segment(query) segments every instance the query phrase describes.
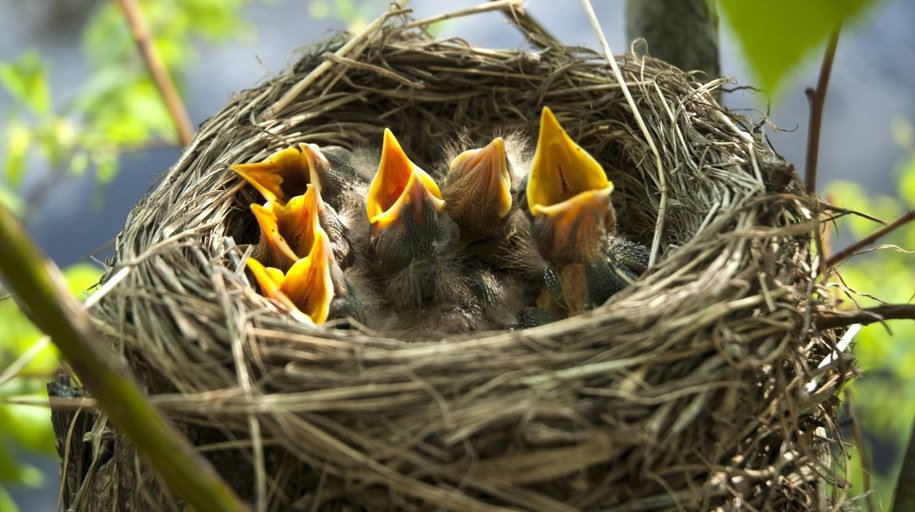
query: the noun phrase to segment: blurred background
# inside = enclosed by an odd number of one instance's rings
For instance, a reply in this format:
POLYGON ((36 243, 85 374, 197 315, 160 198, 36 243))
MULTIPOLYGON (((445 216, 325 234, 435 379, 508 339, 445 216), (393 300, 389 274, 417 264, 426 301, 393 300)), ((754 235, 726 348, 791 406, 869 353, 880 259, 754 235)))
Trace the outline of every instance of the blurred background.
MULTIPOLYGON (((139 57, 122 14, 114 2, 58 0, 31 2, 0 0, 0 201, 24 219, 30 233, 52 259, 67 270, 74 294, 88 290, 98 277, 104 259, 130 210, 179 156, 176 133, 139 57)), ((818 192, 836 203, 888 221, 915 207, 915 39, 915 3, 906 0, 858 1, 840 37, 827 98, 821 138, 818 192)), ((195 127, 221 109, 236 92, 270 79, 296 60, 296 50, 340 30, 358 30, 386 8, 383 0, 243 1, 165 0, 140 3, 159 51, 174 74, 195 127)), ((59 468, 46 408, 25 404, 45 396, 44 385, 58 365, 53 349, 33 350, 37 356, 12 376, 6 370, 41 339, 0 290, 0 510, 54 510, 59 468)), ((850 436, 857 425, 867 441, 865 454, 852 448, 855 489, 876 488, 872 501, 878 509, 888 508, 915 411, 915 331, 911 321, 890 323, 893 336, 879 323, 862 329, 855 346, 865 376, 852 385, 854 399, 845 401, 854 414, 846 420, 850 436)), ((746 34, 734 31, 726 4, 721 11, 720 53, 722 74, 733 78, 738 86, 767 84, 768 93, 738 88, 722 98, 727 107, 767 123, 774 148, 802 171, 806 151, 809 108, 804 88, 815 86, 826 38, 815 38, 775 80, 751 60, 746 34)), ((847 286, 892 303, 910 303, 915 292, 915 257, 891 247, 845 263, 839 268, 847 286)), ((526 39, 497 12, 437 24, 438 36, 459 37, 479 47, 527 48, 526 39)), ((554 1, 528 0, 525 7, 550 33, 567 44, 597 48, 597 40, 582 9, 576 1, 558 10, 554 1)), ((593 2, 614 53, 627 51, 623 0, 593 2)), ((862 218, 847 218, 831 234, 831 246, 836 250, 872 232, 880 225, 862 218)), ((419 18, 478 4, 468 0, 412 0, 408 5, 419 18)), ((770 42, 790 40, 792 25, 786 21, 759 28, 770 42)), ((915 229, 908 225, 882 242, 915 249, 915 229)), ((784 17, 791 18, 790 2, 775 1, 786 6, 784 17)))

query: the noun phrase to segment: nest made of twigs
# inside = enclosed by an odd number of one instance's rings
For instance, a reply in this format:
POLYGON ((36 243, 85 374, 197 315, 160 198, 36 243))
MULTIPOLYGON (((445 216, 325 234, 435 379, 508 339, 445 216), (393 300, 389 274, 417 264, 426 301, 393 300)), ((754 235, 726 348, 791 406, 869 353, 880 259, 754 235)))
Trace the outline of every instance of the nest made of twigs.
MULTIPOLYGON (((159 405, 191 437, 242 497, 265 510, 520 509, 529 510, 818 509, 843 503, 842 479, 834 461, 841 437, 836 426, 836 393, 849 370, 831 369, 810 389, 813 370, 835 347, 835 332, 818 330, 810 318, 820 302, 810 245, 813 199, 803 194, 790 167, 767 146, 762 133, 750 130, 714 100, 719 82, 706 83, 651 57, 629 54, 617 59, 626 83, 616 81, 606 60, 589 50, 567 48, 541 38, 538 51, 498 51, 475 48, 459 40, 435 40, 397 16, 349 42, 339 37, 307 49, 292 70, 236 97, 209 121, 155 191, 131 212, 106 279, 110 288, 93 312, 159 405), (257 293, 243 268, 257 231, 247 207, 255 193, 227 168, 231 163, 260 161, 274 151, 301 142, 358 147, 378 145, 383 127, 392 127, 420 166, 457 131, 485 141, 503 132, 535 133, 538 115, 545 104, 564 117, 568 132, 603 164, 616 188, 613 195, 621 234, 652 247, 654 263, 640 280, 592 312, 532 329, 444 337, 435 341, 410 342, 356 329, 312 328, 294 321, 257 293), (633 97, 635 112, 623 94, 624 84, 633 97)), ((145 464, 133 464, 133 453, 121 439, 115 448, 121 497, 138 509, 181 509, 181 503, 158 487, 145 464)))

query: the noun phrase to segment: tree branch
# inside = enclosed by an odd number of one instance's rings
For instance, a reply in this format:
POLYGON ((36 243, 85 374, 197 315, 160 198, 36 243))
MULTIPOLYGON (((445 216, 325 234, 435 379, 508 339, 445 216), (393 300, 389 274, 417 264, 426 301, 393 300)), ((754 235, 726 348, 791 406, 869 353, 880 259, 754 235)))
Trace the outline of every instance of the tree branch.
POLYGON ((877 230, 870 235, 849 246, 830 257, 825 263, 825 268, 831 268, 854 254, 858 251, 866 247, 894 230, 915 219, 915 210, 911 210, 889 224, 877 230))
POLYGON ((895 319, 908 319, 915 320, 915 304, 891 304, 846 311, 817 312, 816 326, 822 329, 843 327, 855 324, 867 325, 878 322, 895 319))
POLYGON ((819 142, 824 104, 833 62, 841 29, 841 21, 831 34, 826 49, 821 67, 818 81, 815 89, 807 88, 806 93, 811 105, 807 145, 805 173, 806 189, 808 194, 815 194, 817 173, 819 142))
POLYGON ((205 459, 194 452, 190 444, 147 400, 136 385, 127 375, 126 368, 100 343, 104 338, 80 303, 69 294, 59 268, 44 257, 27 235, 24 228, 6 208, 0 206, 0 273, 19 304, 41 330, 50 336, 83 384, 163 479, 166 485, 196 510, 209 510, 231 512, 248 510, 205 459))
POLYGON ((189 145, 194 135, 194 131, 187 111, 176 88, 165 67, 154 48, 148 29, 139 6, 137 0, 117 0, 117 3, 122 10, 129 25, 133 37, 150 73, 175 125, 182 146, 189 145))

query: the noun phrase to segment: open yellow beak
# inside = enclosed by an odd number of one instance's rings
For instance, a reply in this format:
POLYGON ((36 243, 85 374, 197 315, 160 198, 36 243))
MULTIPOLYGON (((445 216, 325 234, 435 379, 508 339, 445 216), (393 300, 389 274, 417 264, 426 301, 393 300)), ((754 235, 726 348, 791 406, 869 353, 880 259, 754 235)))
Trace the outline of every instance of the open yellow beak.
POLYGON ((316 186, 308 184, 305 194, 293 197, 284 205, 274 201, 269 201, 263 206, 252 204, 251 209, 260 227, 261 232, 260 245, 257 254, 267 255, 266 264, 286 270, 297 260, 309 253, 314 242, 314 233, 319 225, 319 214, 321 206, 321 198, 316 186))
POLYGON ((489 144, 482 148, 465 151, 453 159, 450 165, 450 171, 443 188, 446 212, 452 217, 461 229, 461 236, 467 241, 480 240, 494 235, 498 230, 501 220, 507 216, 512 206, 511 182, 504 141, 501 137, 497 137, 489 144))
POLYGON ((526 192, 529 211, 535 216, 554 210, 544 210, 550 207, 559 205, 584 192, 607 189, 612 191, 613 185, 607 177, 601 165, 588 153, 571 139, 561 126, 549 108, 544 106, 541 118, 541 125, 534 157, 530 168, 526 192))
POLYGON ((333 263, 333 253, 326 233, 319 225, 314 234, 314 242, 308 255, 294 263, 285 274, 278 268, 266 267, 254 258, 248 258, 247 265, 257 280, 263 295, 279 302, 292 312, 299 311, 316 324, 321 324, 327 320, 334 295, 331 267, 333 263))
POLYGON ((381 160, 377 171, 370 185, 366 205, 369 220, 376 232, 389 227, 400 220, 406 215, 411 215, 413 220, 420 224, 424 221, 423 217, 429 204, 437 211, 441 211, 445 204, 440 189, 431 176, 413 163, 407 156, 390 130, 385 128, 381 160))
POLYGON ((271 155, 267 160, 258 163, 236 164, 230 167, 234 172, 247 181, 258 190, 267 201, 273 201, 283 204, 290 198, 304 193, 307 184, 311 182, 309 167, 304 159, 300 148, 287 148, 271 155))

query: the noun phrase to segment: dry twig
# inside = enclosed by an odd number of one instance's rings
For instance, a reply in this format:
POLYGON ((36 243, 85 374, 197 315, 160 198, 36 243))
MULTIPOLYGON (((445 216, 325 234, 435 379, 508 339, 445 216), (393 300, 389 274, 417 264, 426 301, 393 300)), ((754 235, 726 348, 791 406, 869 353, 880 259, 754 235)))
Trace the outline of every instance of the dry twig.
POLYGON ((180 143, 184 147, 189 145, 194 135, 194 130, 187 111, 173 82, 153 45, 150 33, 137 0, 117 0, 117 4, 122 9, 140 53, 172 118, 178 133, 180 143))

